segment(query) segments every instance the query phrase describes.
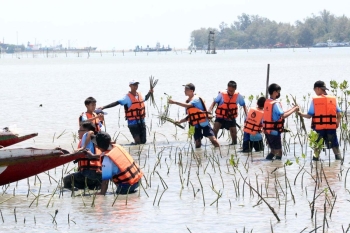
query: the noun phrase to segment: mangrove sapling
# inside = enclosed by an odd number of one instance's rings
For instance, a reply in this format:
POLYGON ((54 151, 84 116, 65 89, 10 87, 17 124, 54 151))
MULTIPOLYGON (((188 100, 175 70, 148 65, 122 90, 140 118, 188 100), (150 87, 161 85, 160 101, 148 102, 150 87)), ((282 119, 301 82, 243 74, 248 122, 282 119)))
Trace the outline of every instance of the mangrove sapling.
MULTIPOLYGON (((154 206, 156 199, 159 189, 159 185, 158 184, 157 189, 153 203, 153 207, 154 206)), ((181 196, 181 195, 180 194, 180 196, 181 196)))

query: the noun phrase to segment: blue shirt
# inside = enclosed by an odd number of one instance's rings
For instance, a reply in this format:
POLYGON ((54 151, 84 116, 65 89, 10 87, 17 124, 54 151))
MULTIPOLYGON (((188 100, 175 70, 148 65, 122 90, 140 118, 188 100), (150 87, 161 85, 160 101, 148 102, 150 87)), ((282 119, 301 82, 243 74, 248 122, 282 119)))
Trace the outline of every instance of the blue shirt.
POLYGON ((108 156, 104 156, 103 158, 102 167, 102 180, 107 180, 112 179, 112 178, 114 175, 119 173, 120 171, 118 167, 112 161, 108 156))
MULTIPOLYGON (((284 113, 283 109, 282 108, 279 103, 275 103, 274 105, 273 103, 272 119, 273 121, 277 121, 281 118, 284 113)), ((276 135, 280 134, 280 132, 273 130, 272 129, 270 135, 276 135)))
MULTIPOLYGON (((126 105, 127 107, 127 109, 128 107, 129 109, 132 104, 132 102, 129 96, 127 95, 126 94, 123 98, 117 101, 120 105, 126 105)), ((143 123, 144 121, 144 119, 140 119, 142 120, 126 120, 128 121, 128 125, 136 125, 138 123, 143 123)), ((137 100, 139 96, 135 96, 135 97, 137 100)))
MULTIPOLYGON (((89 149, 94 155, 95 153, 95 148, 93 142, 90 140, 89 144, 85 146, 87 148, 85 149, 89 149)), ((81 140, 81 144, 82 146, 84 145, 87 138, 88 133, 85 133, 82 138, 81 140)))
MULTIPOLYGON (((219 106, 223 104, 224 102, 224 100, 221 92, 220 91, 218 95, 215 99, 214 101, 216 104, 217 102, 219 106)), ((235 102, 241 106, 245 106, 245 101, 242 95, 240 94, 239 93, 236 100, 237 101, 235 102)))
MULTIPOLYGON (((198 96, 196 96, 188 103, 190 104, 194 107, 199 109, 203 111, 205 111, 205 107, 203 106, 202 102, 198 96)), ((200 126, 205 127, 209 125, 209 123, 208 118, 205 122, 199 123, 200 126)), ((194 127, 198 128, 198 124, 194 127)))

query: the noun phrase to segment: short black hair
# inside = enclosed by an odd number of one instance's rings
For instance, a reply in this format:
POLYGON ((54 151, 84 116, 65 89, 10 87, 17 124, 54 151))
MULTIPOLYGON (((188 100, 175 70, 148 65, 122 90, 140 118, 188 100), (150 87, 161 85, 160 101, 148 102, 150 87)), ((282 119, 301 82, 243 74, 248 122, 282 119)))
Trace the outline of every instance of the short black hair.
POLYGON ((94 124, 92 122, 88 121, 84 121, 81 123, 81 127, 89 131, 93 131, 96 132, 96 128, 94 124))
POLYGON ((274 83, 273 82, 270 86, 269 84, 268 91, 270 95, 272 95, 274 91, 280 91, 281 89, 281 88, 278 84, 274 83))
POLYGON ((236 82, 231 80, 231 81, 228 82, 227 86, 234 87, 232 88, 237 88, 237 83, 236 82))
POLYGON ((96 103, 97 102, 95 98, 92 97, 88 97, 84 102, 85 105, 88 105, 92 103, 96 103))
POLYGON ((265 104, 266 98, 264 97, 260 97, 257 102, 257 104, 259 108, 263 108, 264 106, 264 102, 265 104))

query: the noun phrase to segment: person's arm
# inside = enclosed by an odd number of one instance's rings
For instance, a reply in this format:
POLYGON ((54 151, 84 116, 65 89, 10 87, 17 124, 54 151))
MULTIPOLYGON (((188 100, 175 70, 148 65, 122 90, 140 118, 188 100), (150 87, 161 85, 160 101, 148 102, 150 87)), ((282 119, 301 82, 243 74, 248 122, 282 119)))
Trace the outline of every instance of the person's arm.
POLYGON ((107 191, 109 183, 109 180, 103 180, 101 184, 101 190, 98 194, 97 192, 97 195, 105 195, 107 191))
POLYGON ((283 113, 283 115, 281 116, 283 119, 288 117, 293 113, 299 109, 299 107, 298 106, 294 106, 294 107, 290 109, 283 113))
POLYGON ((86 157, 89 159, 99 159, 101 155, 98 155, 94 154, 89 150, 88 150, 84 153, 86 153, 86 157))
POLYGON ((188 103, 183 103, 174 101, 171 99, 169 99, 168 102, 170 104, 174 104, 178 105, 182 107, 189 108, 193 106, 192 104, 188 103))
POLYGON ((312 116, 306 113, 303 113, 299 111, 298 112, 297 111, 298 115, 304 118, 310 119, 312 116))
POLYGON ((85 149, 88 144, 89 144, 91 140, 91 136, 95 133, 92 131, 88 131, 87 134, 86 138, 84 142, 84 144, 83 144, 81 149, 85 149))
POLYGON ((179 121, 175 121, 175 123, 182 123, 187 122, 188 118, 189 117, 186 117, 184 118, 179 121))
POLYGON ((208 110, 208 112, 210 112, 211 113, 216 104, 216 103, 214 100, 208 110))
POLYGON ((340 124, 341 118, 341 112, 337 112, 337 116, 336 127, 338 128, 340 124))
POLYGON ((244 98, 243 97, 241 94, 238 94, 237 101, 240 106, 242 106, 245 114, 247 116, 248 113, 244 98))
POLYGON ((98 108, 102 110, 105 109, 114 107, 120 104, 119 101, 115 101, 117 102, 114 102, 105 106, 98 108))
POLYGON ((148 100, 151 94, 154 92, 153 89, 150 89, 146 96, 145 97, 144 102, 148 100))

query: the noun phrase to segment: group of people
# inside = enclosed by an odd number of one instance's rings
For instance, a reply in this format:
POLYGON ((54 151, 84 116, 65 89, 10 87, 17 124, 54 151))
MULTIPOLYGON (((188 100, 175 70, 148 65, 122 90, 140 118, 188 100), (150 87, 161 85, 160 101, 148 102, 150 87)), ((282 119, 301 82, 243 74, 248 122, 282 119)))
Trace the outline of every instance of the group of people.
MULTIPOLYGON (((340 153, 336 131, 341 119, 341 111, 337 104, 336 97, 327 94, 327 87, 323 81, 314 82, 314 90, 316 95, 312 100, 307 114, 300 112, 298 106, 294 106, 290 109, 284 111, 281 104, 278 100, 281 95, 281 87, 275 83, 268 86, 269 98, 261 97, 257 100, 257 106, 247 110, 244 98, 237 90, 237 83, 229 80, 226 90, 220 91, 208 110, 203 99, 195 93, 195 86, 192 82, 184 85, 184 92, 187 99, 182 103, 169 98, 168 103, 184 107, 186 112, 186 117, 176 122, 178 123, 189 122, 190 129, 193 133, 196 148, 200 148, 202 138, 207 137, 216 148, 220 146, 217 136, 220 129, 227 129, 230 133, 233 145, 237 145, 237 127, 238 105, 243 108, 245 116, 243 143, 243 152, 251 152, 253 148, 258 152, 264 149, 262 133, 264 133, 270 152, 266 157, 267 160, 282 159, 282 144, 281 135, 284 131, 284 120, 296 111, 301 117, 312 118, 311 128, 318 133, 319 139, 323 138, 327 148, 332 148, 337 160, 343 159, 340 153), (212 113, 216 105, 214 127, 211 126, 212 113)), ((122 147, 112 142, 110 135, 102 130, 104 126, 104 110, 119 105, 123 105, 130 132, 134 140, 134 144, 146 144, 146 128, 145 121, 146 111, 144 102, 148 100, 153 90, 152 88, 144 98, 138 90, 139 82, 133 80, 129 82, 130 91, 120 100, 96 109, 96 100, 90 97, 85 100, 86 111, 79 116, 79 150, 86 150, 86 158, 78 159, 78 172, 64 177, 64 188, 78 188, 101 189, 100 194, 105 194, 108 187, 108 182, 111 178, 117 186, 117 193, 124 194, 134 192, 143 173, 128 152, 122 147)))

